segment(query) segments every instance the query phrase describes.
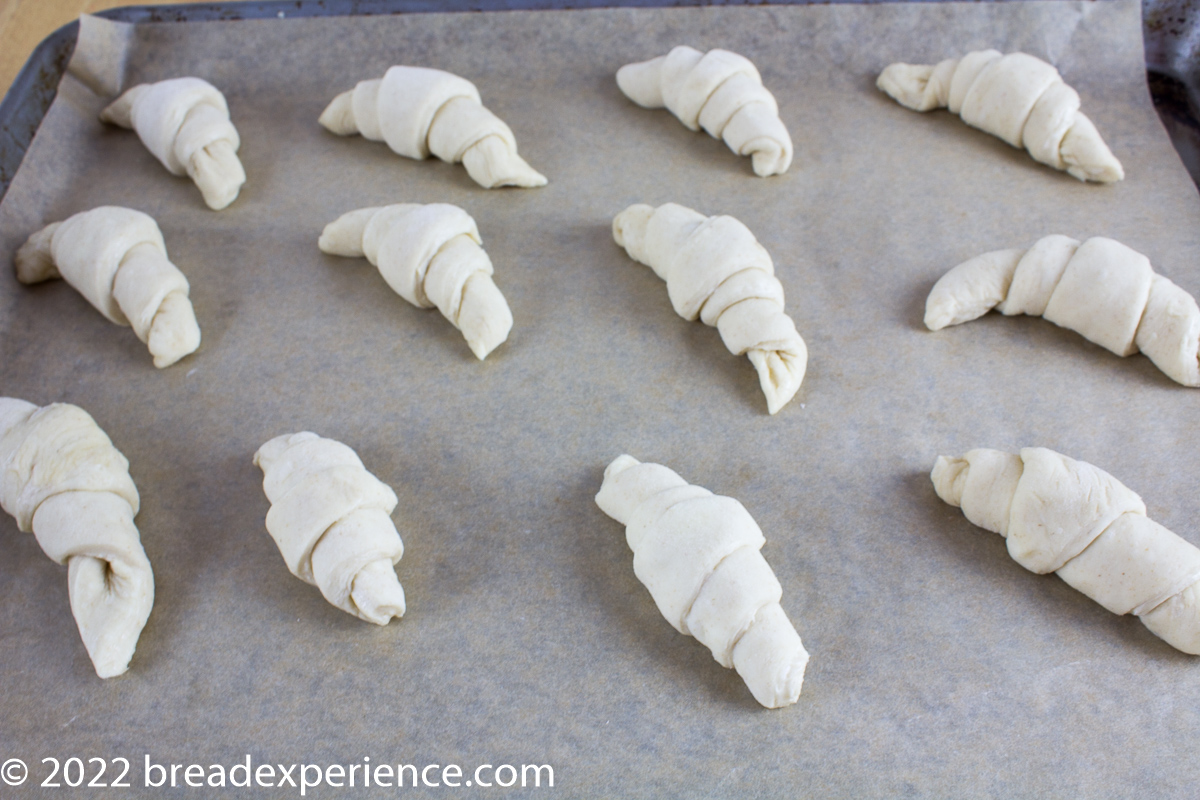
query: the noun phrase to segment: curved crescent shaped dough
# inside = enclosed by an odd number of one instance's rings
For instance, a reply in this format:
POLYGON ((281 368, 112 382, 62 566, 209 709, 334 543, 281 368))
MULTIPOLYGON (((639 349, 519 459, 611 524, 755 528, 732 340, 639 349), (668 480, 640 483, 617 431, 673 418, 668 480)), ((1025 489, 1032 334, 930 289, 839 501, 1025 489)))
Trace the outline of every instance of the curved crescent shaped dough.
POLYGON ((634 572, 649 591, 662 614, 679 632, 696 637, 722 666, 736 668, 757 701, 769 708, 779 708, 798 701, 809 656, 780 603, 782 588, 760 550, 766 540, 757 524, 740 502, 689 484, 666 466, 642 462, 623 454, 608 465, 596 503, 605 513, 626 526, 627 542, 634 554, 634 572))
POLYGON ((760 74, 752 62, 740 55, 719 48, 704 53, 687 46, 677 46, 666 55, 644 62, 625 65, 617 73, 616 80, 621 91, 638 105, 647 108, 666 108, 692 131, 703 129, 714 138, 723 139, 729 148, 738 155, 751 156, 754 172, 762 177, 786 173, 793 158, 793 146, 786 128, 780 119, 776 99, 763 85, 760 74))
POLYGON ((337 135, 346 136, 358 133, 373 141, 385 141, 391 150, 405 157, 422 160, 431 154, 448 163, 463 163, 472 179, 485 188, 508 186, 531 188, 547 185, 547 180, 518 155, 515 138, 510 128, 483 105, 478 91, 473 83, 454 74, 436 69, 408 66, 393 66, 379 79, 359 82, 354 89, 338 95, 321 114, 318 123, 337 135))
POLYGON ((101 113, 100 119, 104 122, 134 129, 147 148, 172 174, 189 176, 201 191, 206 204, 213 210, 223 209, 233 202, 246 180, 245 172, 236 154, 241 142, 238 133, 231 122, 227 104, 222 93, 206 81, 192 76, 135 86, 124 93, 101 113))
POLYGON ((445 317, 462 332, 473 353, 481 360, 506 339, 513 323, 512 313, 492 278, 494 268, 482 246, 475 221, 458 206, 439 204, 398 204, 350 211, 325 227, 318 243, 323 253, 348 257, 365 257, 378 268, 391 288, 412 304, 422 308, 437 307, 445 317))
POLYGON ((30 284, 61 276, 107 318, 120 325, 131 325, 139 339, 147 344, 157 368, 167 367, 199 348, 200 332, 189 297, 190 288, 186 278, 168 258, 162 235, 154 219, 141 212, 122 207, 104 206, 75 215, 60 223, 53 223, 30 237, 14 257, 18 281, 30 284))
POLYGON ((1079 111, 1080 98, 1051 64, 1024 53, 1000 54, 997 50, 974 51, 959 59, 948 59, 936 65, 891 64, 878 78, 877 87, 905 106, 918 112, 946 107, 970 125, 997 136, 1013 146, 1026 149, 1035 160, 1066 172, 1082 181, 1115 182, 1124 178, 1122 166, 1109 150, 1090 119, 1079 111))
POLYGON ((1118 615, 1133 613, 1155 634, 1183 652, 1200 655, 1200 549, 1148 518, 1141 498, 1103 470, 1044 448, 1023 448, 1019 456, 991 449, 971 450, 961 458, 938 457, 931 476, 937 495, 951 505, 960 507, 970 522, 1006 537, 1009 554, 1024 567, 1039 574, 1056 572, 1064 581, 1118 615))
POLYGON ((613 219, 613 236, 635 261, 650 266, 666 283, 673 307, 681 317, 717 327, 728 350, 736 355, 746 354, 756 369, 772 415, 790 401, 802 383, 807 363, 807 348, 790 317, 784 313, 784 290, 775 276, 771 258, 745 225, 730 216, 709 217, 670 202, 657 208, 642 204, 630 206, 613 219))
POLYGON ((393 567, 402 557, 404 547, 390 516, 398 501, 393 490, 367 471, 355 452, 345 444, 307 432, 278 436, 265 443, 254 455, 254 463, 264 471, 263 490, 272 504, 266 518, 266 526, 293 574, 318 588, 331 604, 364 620, 383 626, 406 612, 405 597, 393 567))
POLYGON ((932 331, 974 319, 995 308, 1005 315, 1035 314, 1073 331, 1123 357, 1141 351, 1172 379, 1187 386, 1200 386, 1200 309, 1192 296, 1169 280, 1154 272, 1147 257, 1110 238, 1094 237, 1083 242, 1055 234, 1038 240, 1029 250, 991 251, 954 267, 935 284, 926 302, 925 323, 932 331))
POLYGON ((20 399, 0 398, 0 505, 16 519, 19 531, 33 532, 44 553, 59 564, 67 564, 70 603, 82 640, 100 678, 114 677, 126 671, 154 602, 154 578, 133 519, 139 508, 139 494, 128 472, 128 462, 85 410, 71 404, 54 404, 41 408, 20 399))

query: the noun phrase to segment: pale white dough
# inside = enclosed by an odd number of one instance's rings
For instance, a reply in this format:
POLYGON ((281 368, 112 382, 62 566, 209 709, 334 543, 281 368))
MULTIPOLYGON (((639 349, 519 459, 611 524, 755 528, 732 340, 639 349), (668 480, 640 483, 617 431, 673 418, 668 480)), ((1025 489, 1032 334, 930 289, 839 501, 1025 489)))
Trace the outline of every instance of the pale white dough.
POLYGON ((1054 235, 1042 238, 1027 250, 991 251, 954 267, 936 283, 926 301, 925 323, 931 331, 973 320, 994 308, 1006 315, 1037 314, 1124 357, 1141 351, 1172 379, 1187 386, 1200 386, 1200 309, 1192 296, 1166 278, 1154 272, 1147 257, 1114 240, 1096 236, 1081 243, 1066 236, 1054 235))
POLYGON ((774 274, 773 261, 746 226, 731 216, 708 217, 672 202, 656 208, 642 204, 632 205, 613 218, 613 237, 633 259, 652 268, 665 282, 673 307, 682 318, 717 327, 728 350, 736 355, 746 354, 755 367, 772 415, 792 399, 802 382, 807 365, 807 349, 791 318, 784 311, 784 291, 774 274))
POLYGON ((788 131, 780 119, 776 99, 763 85, 757 67, 745 57, 719 48, 704 53, 687 46, 677 46, 666 55, 644 62, 628 64, 618 70, 616 79, 621 92, 644 108, 666 108, 692 131, 704 130, 716 139, 723 139, 732 151, 741 156, 751 156, 754 172, 762 177, 785 173, 793 160, 793 147, 788 131))
POLYGON ((1055 67, 1033 56, 1021 52, 1004 55, 994 50, 971 52, 959 59, 949 59, 934 65, 891 64, 879 76, 876 86, 906 107, 920 112, 946 107, 969 124, 1028 151, 1034 159, 1085 181, 1114 182, 1124 178, 1123 170, 1088 117, 1081 113, 1079 95, 1063 82, 1055 67))
POLYGON ((360 81, 354 89, 338 95, 321 114, 318 122, 333 133, 343 136, 359 134, 372 141, 384 141, 391 150, 405 157, 422 160, 432 155, 448 163, 463 163, 472 179, 485 188, 512 186, 530 188, 547 185, 547 180, 518 155, 515 138, 510 128, 483 105, 477 88, 468 80, 442 70, 410 66, 392 66, 382 79, 360 81))
POLYGON ((666 466, 642 462, 623 454, 608 465, 596 503, 605 513, 626 526, 627 541, 634 554, 634 572, 647 588, 662 614, 679 632, 696 637, 723 667, 737 669, 758 702, 769 708, 780 708, 797 702, 809 656, 780 603, 782 588, 760 551, 766 538, 741 502, 689 484, 666 466))
POLYGON ((461 331, 473 353, 481 360, 508 337, 513 321, 509 307, 492 279, 494 268, 482 245, 475 221, 458 206, 438 204, 402 204, 360 209, 345 214, 325 227, 317 245, 324 253, 347 257, 366 257, 381 273, 388 285, 410 303, 422 308, 437 307, 445 317, 461 331))
POLYGON ((931 476, 937 494, 947 503, 960 507, 970 522, 1005 536, 1010 555, 1025 568, 1040 574, 1056 572, 1063 580, 1116 614, 1134 613, 1158 636, 1185 653, 1200 654, 1200 549, 1148 518, 1141 498, 1103 470, 1044 448, 1023 448, 1019 456, 987 448, 969 451, 961 458, 938 457, 931 476))
POLYGON ((236 154, 240 144, 240 138, 230 119, 227 103, 222 93, 206 81, 192 76, 133 86, 104 110, 100 117, 102 121, 135 130, 146 147, 172 174, 189 176, 201 191, 205 202, 212 210, 223 209, 233 202, 246 180, 244 169, 236 154))
POLYGON ((14 256, 17 279, 26 285, 61 276, 107 318, 120 325, 131 325, 139 339, 147 344, 157 368, 167 367, 199 348, 200 332, 189 297, 190 288, 186 278, 168 258, 162 235, 154 219, 141 212, 123 207, 104 206, 74 215, 61 223, 54 223, 32 235, 14 256))
POLYGON ((133 520, 139 509, 139 495, 128 471, 128 462, 85 410, 71 404, 53 404, 42 407, 15 398, 0 398, 0 505, 15 518, 19 531, 33 533, 44 552, 53 560, 68 567, 69 600, 82 640, 100 678, 118 676, 126 671, 154 602, 154 578, 133 520))
POLYGON ((366 621, 381 625, 406 613, 405 596, 393 568, 403 555, 403 545, 390 516, 398 501, 393 490, 367 471, 354 451, 342 443, 307 432, 277 436, 264 444, 254 455, 254 463, 264 471, 263 489, 271 504, 265 524, 292 574, 317 587, 331 604, 366 621))

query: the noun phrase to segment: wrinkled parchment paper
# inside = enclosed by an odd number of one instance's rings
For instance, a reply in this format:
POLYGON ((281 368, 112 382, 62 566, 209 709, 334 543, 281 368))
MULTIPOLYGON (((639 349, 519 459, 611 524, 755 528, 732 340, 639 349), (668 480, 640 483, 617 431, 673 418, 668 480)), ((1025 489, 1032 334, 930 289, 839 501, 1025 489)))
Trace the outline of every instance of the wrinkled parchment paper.
POLYGON ((143 501, 137 521, 157 578, 157 601, 127 676, 105 682, 95 677, 68 609, 65 573, 5 516, 0 528, 0 749, 45 777, 44 756, 129 758, 134 795, 160 796, 142 785, 144 757, 161 764, 404 764, 551 765, 560 796, 1191 796, 1200 778, 1200 659, 1175 652, 1130 617, 1117 618, 1055 578, 1032 575, 1008 558, 1002 538, 977 528, 935 496, 927 475, 936 457, 978 447, 1047 446, 1105 468, 1142 495, 1155 519, 1200 545, 1200 452, 1193 443, 1200 393, 1175 385, 1142 356, 1121 359, 1041 319, 991 317, 932 334, 921 323, 930 286, 951 266, 987 250, 1026 246, 1047 233, 1118 238, 1187 290, 1200 293, 1200 203, 1153 111, 1145 83, 1138 2, 853 5, 481 13, 119 26, 94 19, 83 30, 81 79, 69 76, 0 208, 0 247, 6 260, 37 227, 100 204, 131 205, 157 218, 173 260, 189 278, 204 341, 196 354, 161 372, 131 331, 112 325, 62 282, 26 288, 0 273, 0 392, 42 404, 67 400, 88 409, 128 458, 143 501), (633 574, 623 529, 593 504, 605 464, 622 452, 669 465, 690 481, 741 500, 761 525, 786 608, 813 656, 799 703, 780 712, 760 709, 737 676, 664 621, 633 574), (270 436, 306 429, 347 442, 401 498, 394 517, 408 550, 397 568, 410 602, 405 618, 379 629, 339 611, 289 573, 262 523, 268 506, 251 455, 270 436), (660 280, 612 243, 610 219, 632 202, 673 202, 742 219, 771 253, 811 359, 799 396, 770 418, 751 364, 726 352, 715 330, 676 317, 660 280), (1058 65, 1127 171, 1117 186, 1083 185, 943 112, 911 113, 873 88, 876 74, 891 61, 929 62, 983 47, 1031 52, 1058 65), (457 203, 475 217, 516 321, 510 339, 481 364, 440 314, 406 305, 366 261, 323 256, 315 246, 323 225, 351 208, 401 201, 457 203), (329 135, 315 120, 331 97, 399 62, 443 68, 472 79, 550 185, 540 190, 483 191, 457 165, 401 159, 381 144, 329 135), (797 145, 790 173, 763 181, 719 142, 623 98, 612 77, 621 64, 660 55, 678 43, 731 49, 755 60, 797 145), (210 212, 189 180, 168 175, 131 132, 102 126, 95 117, 119 84, 200 75, 226 92, 250 182, 227 211, 210 212))

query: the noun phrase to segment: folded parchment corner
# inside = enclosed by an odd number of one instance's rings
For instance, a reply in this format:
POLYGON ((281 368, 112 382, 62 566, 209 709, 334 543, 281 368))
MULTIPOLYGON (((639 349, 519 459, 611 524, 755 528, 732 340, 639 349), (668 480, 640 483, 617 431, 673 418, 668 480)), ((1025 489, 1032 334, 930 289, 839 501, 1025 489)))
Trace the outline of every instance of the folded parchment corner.
POLYGON ((68 67, 68 73, 83 83, 94 92, 103 97, 116 96, 122 88, 127 57, 135 26, 131 23, 118 22, 88 14, 82 14, 79 19, 79 29, 76 46, 68 67))

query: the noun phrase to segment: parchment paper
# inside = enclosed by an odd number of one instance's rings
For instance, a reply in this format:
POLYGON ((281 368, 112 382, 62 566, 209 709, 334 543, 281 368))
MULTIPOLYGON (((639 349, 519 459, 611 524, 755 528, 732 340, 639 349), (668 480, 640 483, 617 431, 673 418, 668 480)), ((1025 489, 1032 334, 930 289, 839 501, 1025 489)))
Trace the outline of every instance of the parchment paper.
MULTIPOLYGON (((951 266, 987 250, 1026 246, 1047 233, 1111 236, 1148 255, 1158 271, 1200 293, 1200 204, 1155 115, 1146 89, 1137 1, 510 12, 144 25, 106 35, 128 48, 99 49, 124 86, 183 75, 203 76, 227 94, 250 181, 230 209, 210 212, 189 180, 170 176, 130 132, 100 125, 95 116, 108 100, 68 77, 0 208, 0 250, 7 259, 37 227, 100 204, 131 205, 158 219, 173 260, 189 278, 204 341, 196 354, 160 372, 132 331, 112 325, 63 282, 25 288, 0 270, 0 392, 42 404, 63 400, 86 407, 129 459, 143 502, 137 521, 157 579, 156 603, 127 676, 96 678, 69 612, 65 574, 5 515, 0 530, 0 755, 24 758, 40 781, 45 757, 128 757, 134 764, 132 796, 161 796, 141 785, 143 756, 158 764, 360 763, 493 765, 552 764, 555 788, 524 789, 529 796, 1190 797, 1200 779, 1200 660, 1172 650, 1131 617, 1117 618, 1052 576, 1034 576, 1009 559, 1002 541, 936 498, 927 476, 937 454, 1043 445, 1105 468, 1143 496, 1154 519, 1200 545, 1200 452, 1193 443, 1199 393, 1174 384, 1142 356, 1121 359, 1041 319, 991 317, 932 334, 921 323, 930 286, 951 266), (663 620, 633 573, 623 529, 593 504, 605 464, 622 452, 669 465, 690 481, 741 500, 761 525, 786 608, 813 656, 799 703, 779 712, 759 708, 737 675, 663 620), (269 436, 306 429, 347 442, 401 498, 394 517, 408 550, 397 568, 410 602, 405 618, 379 629, 339 611, 289 573, 262 523, 268 506, 251 455, 269 436), (674 315, 663 283, 611 241, 610 219, 629 204, 673 202, 742 219, 771 253, 811 359, 799 396, 770 418, 751 364, 725 351, 716 330, 674 315), (1084 185, 944 113, 914 114, 873 88, 878 71, 895 60, 927 63, 982 47, 1031 52, 1058 65, 1129 175, 1116 186, 1084 185), (328 257, 315 248, 322 226, 351 208, 403 201, 458 203, 475 217, 516 321, 510 340, 481 364, 439 313, 409 307, 366 261, 328 257), (401 62, 447 69, 475 81, 487 105, 514 129, 523 155, 552 182, 542 190, 483 191, 457 165, 401 159, 381 144, 329 135, 315 120, 332 96, 401 62), (731 49, 755 60, 797 145, 790 173, 763 181, 721 143, 623 98, 612 77, 621 64, 660 55, 678 43, 731 49)), ((224 790, 211 796, 295 796, 294 790, 224 790)), ((321 789, 312 796, 400 794, 400 790, 321 789)), ((39 796, 36 780, 4 796, 39 796)))

